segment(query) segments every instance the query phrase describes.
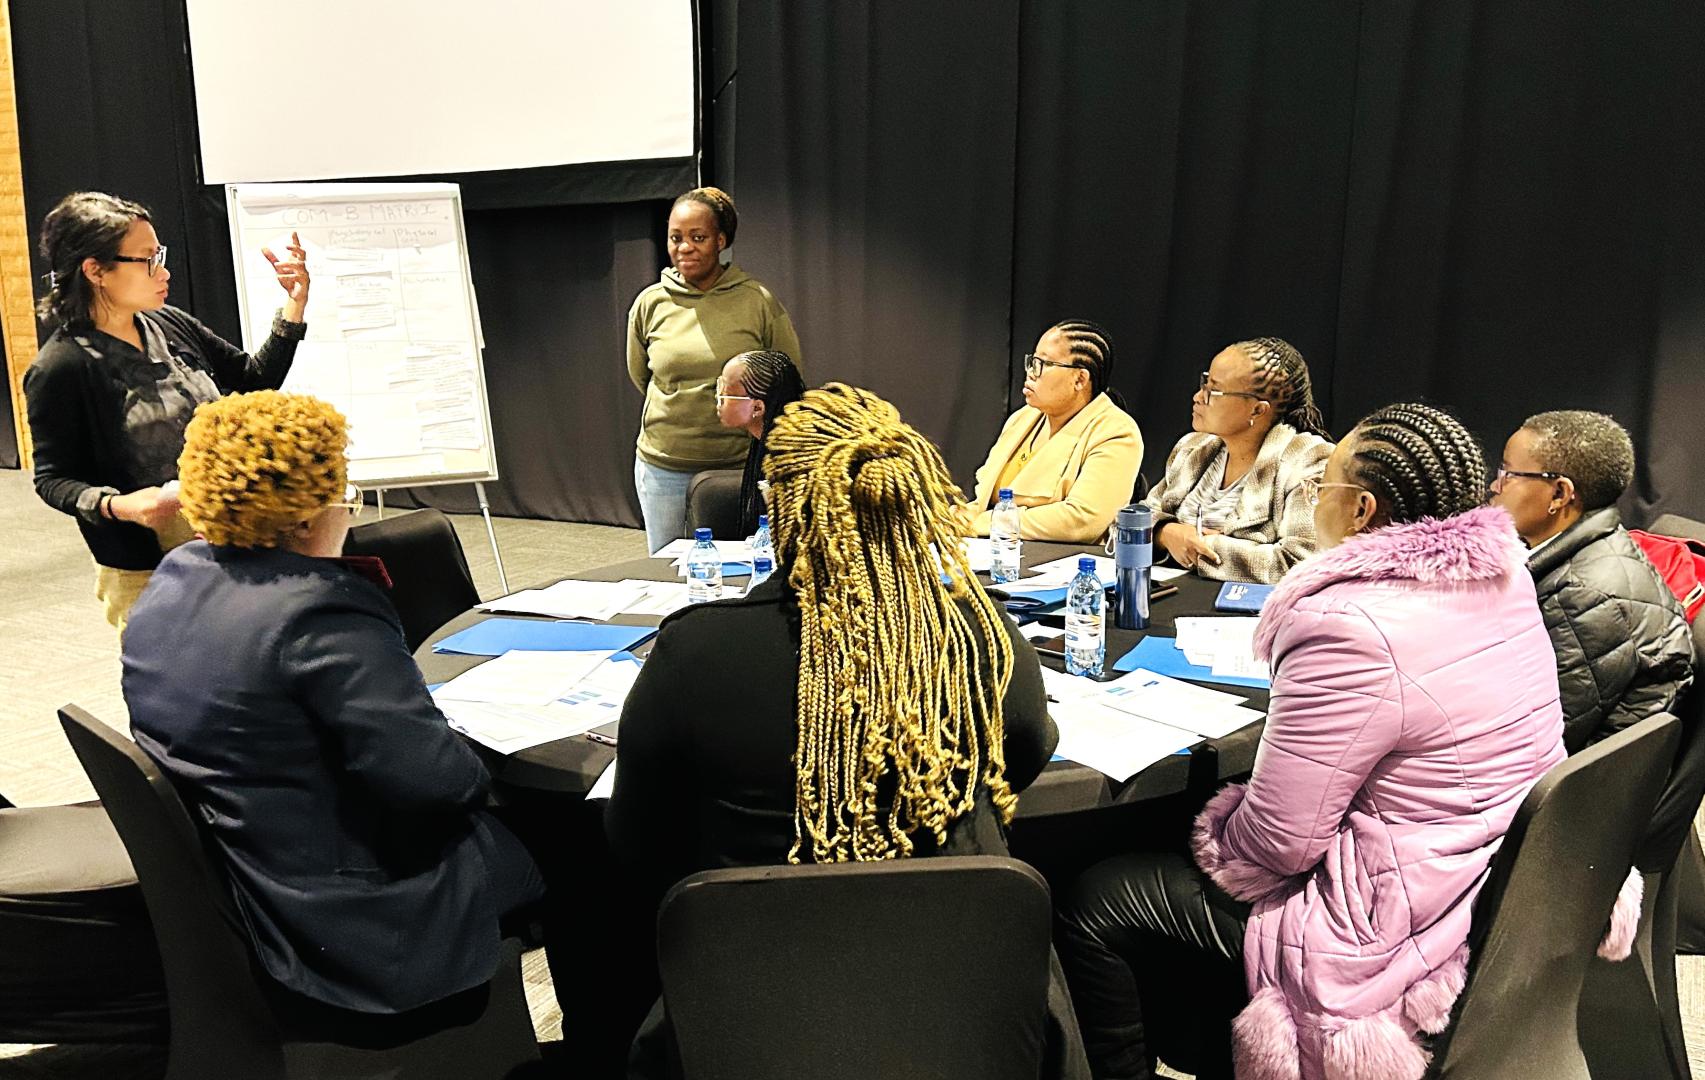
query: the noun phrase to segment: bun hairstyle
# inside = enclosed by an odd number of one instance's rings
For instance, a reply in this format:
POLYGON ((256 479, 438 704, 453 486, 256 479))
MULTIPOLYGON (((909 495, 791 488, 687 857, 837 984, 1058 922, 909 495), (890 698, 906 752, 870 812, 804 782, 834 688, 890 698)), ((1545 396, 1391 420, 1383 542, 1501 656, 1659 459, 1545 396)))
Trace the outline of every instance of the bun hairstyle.
POLYGON ((77 328, 91 323, 97 290, 82 269, 85 260, 92 257, 104 266, 111 266, 134 222, 152 220, 148 210, 140 204, 100 192, 77 192, 63 198, 45 218, 39 240, 39 252, 49 268, 46 293, 37 303, 38 318, 56 327, 77 328))
POLYGON ((1288 342, 1276 337, 1262 337, 1235 343, 1249 357, 1252 364, 1252 389, 1271 403, 1275 413, 1275 422, 1285 423, 1300 432, 1311 433, 1331 441, 1322 415, 1313 398, 1310 372, 1300 352, 1288 342))
POLYGON ((184 448, 179 459, 181 512, 190 525, 211 544, 253 548, 277 547, 288 530, 343 497, 347 481, 347 425, 344 417, 328 403, 310 396, 267 390, 230 395, 198 407, 186 430, 184 448))
POLYGON ((800 624, 795 834, 788 860, 830 862, 910 856, 920 838, 944 844, 950 824, 971 810, 984 787, 1003 821, 1010 821, 1017 800, 1004 776, 1002 701, 1013 670, 1013 651, 1001 616, 968 567, 955 508, 962 498, 935 446, 902 420, 891 404, 862 389, 833 382, 789 405, 770 431, 765 470, 771 483, 772 528, 778 559, 797 598, 800 624))
POLYGON ((734 244, 738 221, 738 217, 733 198, 719 187, 699 187, 688 191, 677 197, 671 208, 685 202, 696 202, 708 207, 715 218, 718 229, 723 235, 728 247, 734 244))
POLYGON ((1350 479, 1368 489, 1375 497, 1385 524, 1401 524, 1425 518, 1445 518, 1476 508, 1484 503, 1486 473, 1482 449, 1466 428, 1449 413, 1429 405, 1410 403, 1390 405, 1364 418, 1348 435, 1354 450, 1347 469, 1350 479))

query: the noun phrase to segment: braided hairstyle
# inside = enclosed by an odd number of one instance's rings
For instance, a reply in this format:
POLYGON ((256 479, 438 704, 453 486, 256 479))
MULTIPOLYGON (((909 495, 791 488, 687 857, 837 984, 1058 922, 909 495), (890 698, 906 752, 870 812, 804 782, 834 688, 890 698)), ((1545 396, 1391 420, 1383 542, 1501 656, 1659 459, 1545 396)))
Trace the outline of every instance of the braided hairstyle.
POLYGON ((1485 467, 1481 447, 1467 429, 1449 413, 1423 403, 1392 404, 1364 418, 1349 435, 1353 451, 1347 470, 1350 479, 1368 489, 1375 497, 1383 524, 1401 524, 1425 518, 1446 518, 1477 507, 1484 503, 1485 467))
POLYGON ((39 251, 49 268, 47 293, 37 303, 38 318, 59 327, 78 328, 91 323, 96 295, 95 287, 83 270, 83 261, 91 257, 110 267, 134 222, 152 220, 149 211, 140 204, 100 192, 77 192, 64 197, 45 218, 39 241, 39 251))
POLYGON ((720 188, 707 186, 692 189, 678 196, 672 204, 671 209, 683 202, 697 202, 711 209, 719 231, 725 236, 726 245, 731 247, 735 240, 738 218, 734 202, 731 196, 720 188))
POLYGON ((1112 340, 1106 329, 1089 320, 1071 319, 1057 323, 1050 329, 1060 332, 1068 340, 1071 356, 1089 372, 1091 383, 1091 399, 1105 392, 1118 407, 1128 412, 1128 406, 1123 396, 1110 386, 1115 354, 1112 340))
POLYGON ((1252 362, 1252 389, 1272 404, 1277 422, 1285 423, 1300 432, 1309 432, 1331 441, 1320 411, 1313 398, 1310 372, 1301 353, 1286 341, 1275 337, 1260 337, 1236 343, 1234 347, 1244 352, 1252 362))
POLYGON ((740 503, 742 509, 743 535, 750 535, 756 530, 758 516, 765 511, 758 483, 763 476, 763 464, 766 453, 766 437, 785 407, 800 398, 806 389, 799 370, 786 354, 775 350, 758 350, 739 354, 731 359, 741 363, 744 374, 742 381, 746 394, 764 404, 763 430, 765 436, 754 440, 749 448, 742 476, 740 503))
POLYGON ((893 405, 862 389, 836 383, 808 391, 775 422, 764 468, 772 484, 774 546, 800 607, 795 834, 788 861, 878 860, 910 855, 920 830, 942 845, 952 822, 972 810, 983 787, 1003 821, 1010 821, 1017 799, 1004 777, 1002 700, 1013 672, 1013 651, 1000 614, 969 568, 954 507, 963 499, 936 447, 902 420, 893 405))

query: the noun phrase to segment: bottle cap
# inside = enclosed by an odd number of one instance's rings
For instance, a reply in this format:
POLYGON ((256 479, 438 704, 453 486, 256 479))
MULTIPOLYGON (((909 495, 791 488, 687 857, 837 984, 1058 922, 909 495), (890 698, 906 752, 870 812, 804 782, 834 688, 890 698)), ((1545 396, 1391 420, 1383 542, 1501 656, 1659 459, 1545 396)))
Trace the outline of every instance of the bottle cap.
POLYGON ((769 557, 760 555, 755 558, 754 563, 754 568, 755 572, 764 572, 773 570, 773 565, 772 561, 769 557))
POLYGON ((1120 529, 1149 529, 1153 527, 1153 509, 1145 503, 1136 503, 1125 507, 1118 511, 1116 517, 1116 527, 1120 529))
POLYGON ((1080 573, 1094 573, 1096 566, 1096 561, 1094 556, 1089 555, 1079 556, 1078 565, 1078 569, 1080 573))
POLYGON ((758 527, 761 529, 766 529, 769 525, 769 516, 766 514, 760 514, 758 517, 758 527))
POLYGON ((1012 498, 1013 493, 1011 488, 1000 488, 998 491, 998 500, 1007 500, 1012 498))
POLYGON ((696 528, 694 534, 696 542, 709 542, 712 538, 712 530, 709 528, 696 528))

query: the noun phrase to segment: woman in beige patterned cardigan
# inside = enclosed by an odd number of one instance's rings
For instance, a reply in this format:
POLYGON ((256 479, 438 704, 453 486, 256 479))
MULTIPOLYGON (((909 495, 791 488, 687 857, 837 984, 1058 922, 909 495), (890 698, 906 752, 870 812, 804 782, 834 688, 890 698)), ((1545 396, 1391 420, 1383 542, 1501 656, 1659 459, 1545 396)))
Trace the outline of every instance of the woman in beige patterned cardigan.
POLYGON ((1175 563, 1210 579, 1271 583, 1315 550, 1312 509, 1302 490, 1304 480, 1321 477, 1332 446, 1313 398, 1309 371, 1299 351, 1279 338, 1259 338, 1231 345, 1215 356, 1192 401, 1193 432, 1180 439, 1168 457, 1164 476, 1144 501, 1155 510, 1156 539, 1175 563))

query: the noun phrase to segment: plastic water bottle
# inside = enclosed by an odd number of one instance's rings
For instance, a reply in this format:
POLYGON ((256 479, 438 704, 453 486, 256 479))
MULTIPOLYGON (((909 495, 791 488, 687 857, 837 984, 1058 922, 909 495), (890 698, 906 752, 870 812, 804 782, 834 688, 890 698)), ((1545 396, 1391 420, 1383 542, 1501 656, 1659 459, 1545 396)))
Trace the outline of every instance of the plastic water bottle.
POLYGON ((1116 605, 1115 624, 1119 629, 1134 630, 1146 629, 1149 623, 1150 585, 1152 563, 1153 519, 1152 508, 1138 502, 1117 512, 1115 525, 1116 605))
POLYGON ((991 578, 996 584, 1017 581, 1021 575, 1022 544, 1021 539, 1021 508, 1014 502, 1011 488, 1001 488, 998 492, 998 501, 992 512, 990 530, 992 561, 991 578))
POLYGON ((757 554, 754 558, 754 571, 750 578, 748 589, 748 594, 773 574, 773 561, 770 556, 763 554, 757 554))
POLYGON ((1103 671, 1105 651, 1104 620, 1105 589, 1095 574, 1095 560, 1092 555, 1079 558, 1078 573, 1071 583, 1067 596, 1066 629, 1066 665, 1068 673, 1079 676, 1100 677, 1103 671))
POLYGON ((769 559, 772 569, 774 564, 775 554, 769 524, 768 514, 760 514, 758 518, 757 530, 749 542, 754 560, 765 557, 769 559))
POLYGON ((689 551, 686 564, 688 584, 688 603, 702 603, 720 599, 722 594, 722 556, 712 541, 711 529, 706 528, 695 529, 695 543, 689 551))

